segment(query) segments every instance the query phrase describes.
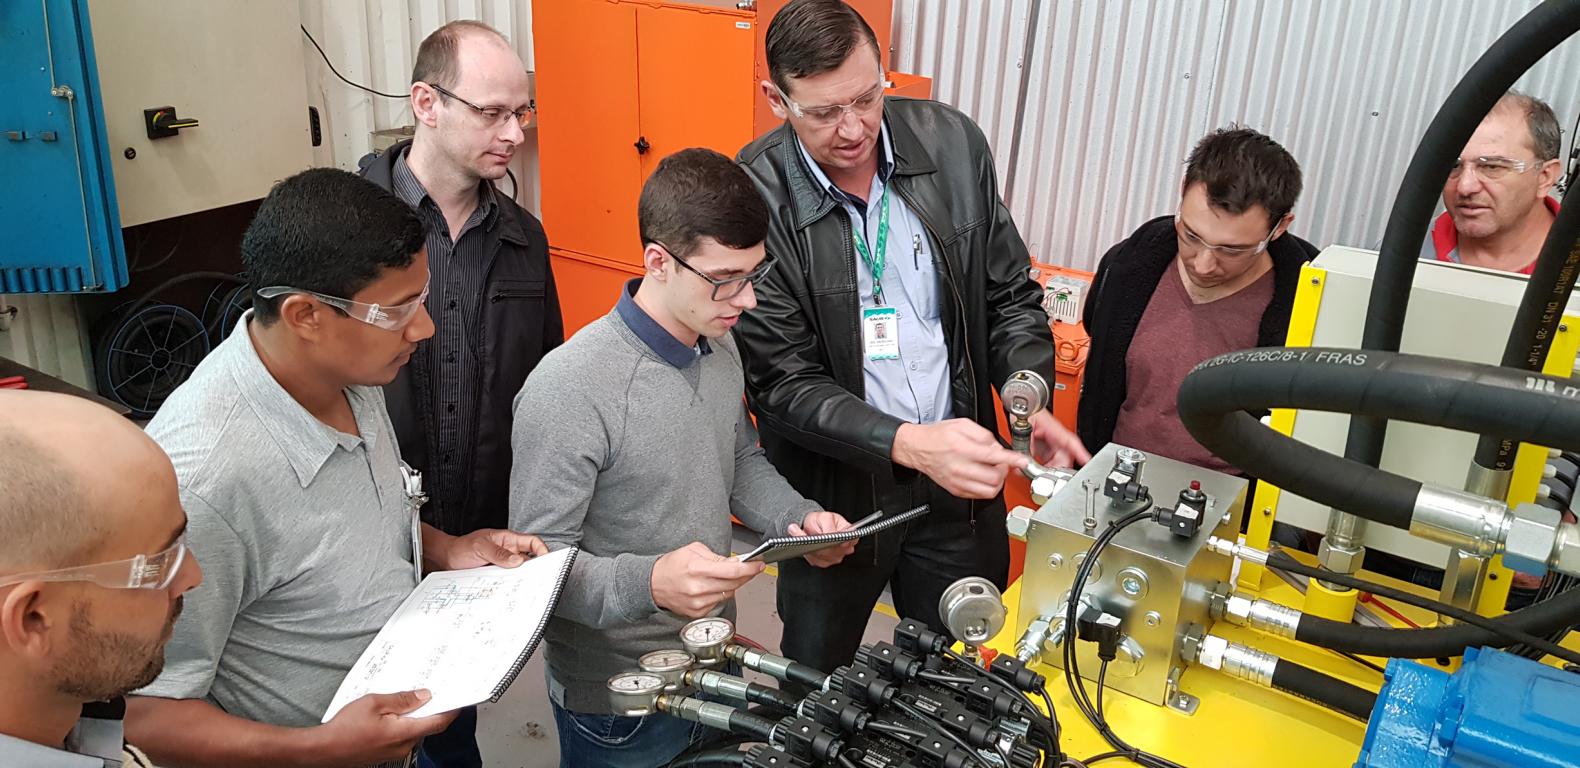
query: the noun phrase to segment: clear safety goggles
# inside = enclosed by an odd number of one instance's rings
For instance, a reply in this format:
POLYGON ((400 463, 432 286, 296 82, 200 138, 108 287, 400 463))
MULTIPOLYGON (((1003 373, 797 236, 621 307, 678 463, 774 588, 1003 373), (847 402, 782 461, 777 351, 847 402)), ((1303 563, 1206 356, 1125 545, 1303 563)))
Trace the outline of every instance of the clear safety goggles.
POLYGON ((127 559, 103 563, 0 577, 0 587, 31 581, 61 582, 82 581, 113 589, 139 589, 162 590, 167 588, 181 568, 187 553, 185 534, 181 534, 170 547, 156 554, 142 555, 127 559))
POLYGON ((323 303, 339 310, 351 318, 386 330, 397 331, 402 330, 414 320, 429 294, 429 287, 425 285, 422 292, 415 300, 398 305, 382 306, 376 303, 365 303, 289 286, 272 286, 259 289, 255 293, 261 299, 270 299, 290 294, 301 294, 311 296, 323 303))

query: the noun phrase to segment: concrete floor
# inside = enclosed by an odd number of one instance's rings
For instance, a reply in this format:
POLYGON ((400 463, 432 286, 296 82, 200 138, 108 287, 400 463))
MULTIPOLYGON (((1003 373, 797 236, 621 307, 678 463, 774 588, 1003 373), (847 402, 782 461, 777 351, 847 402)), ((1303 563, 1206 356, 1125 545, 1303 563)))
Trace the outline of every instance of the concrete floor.
MULTIPOLYGON (((481 705, 478 737, 485 764, 491 768, 553 768, 559 764, 557 735, 544 684, 543 656, 540 652, 535 654, 512 687, 498 703, 481 705)), ((781 624, 775 606, 775 571, 770 569, 737 592, 738 632, 777 653, 780 645, 781 624)), ((880 611, 870 617, 866 631, 866 642, 891 639, 896 620, 880 611)), ((734 547, 737 552, 749 549, 759 540, 757 534, 737 527, 734 547)), ((888 606, 893 603, 886 590, 881 600, 888 606)))

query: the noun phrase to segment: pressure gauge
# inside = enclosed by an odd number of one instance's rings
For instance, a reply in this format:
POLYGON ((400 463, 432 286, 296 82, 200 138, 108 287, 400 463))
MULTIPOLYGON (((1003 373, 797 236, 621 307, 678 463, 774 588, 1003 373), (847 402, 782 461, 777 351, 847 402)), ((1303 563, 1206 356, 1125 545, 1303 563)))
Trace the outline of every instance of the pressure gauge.
POLYGON ((1043 377, 1029 370, 1021 370, 1011 375, 1000 389, 1000 396, 1007 412, 1013 417, 1024 419, 1046 408, 1050 397, 1048 385, 1043 377))
POLYGON ((696 662, 696 658, 689 652, 677 649, 668 649, 651 652, 640 657, 638 665, 643 672, 657 674, 665 680, 665 692, 674 692, 683 687, 685 674, 696 662))
POLYGON ((709 617, 695 620, 684 626, 680 635, 684 648, 696 658, 698 665, 706 667, 714 667, 723 663, 725 647, 734 639, 734 624, 727 619, 720 617, 709 617))
POLYGON ((617 714, 632 717, 652 714, 655 710, 657 697, 664 691, 665 681, 660 675, 648 672, 625 672, 610 678, 607 684, 612 707, 617 714))

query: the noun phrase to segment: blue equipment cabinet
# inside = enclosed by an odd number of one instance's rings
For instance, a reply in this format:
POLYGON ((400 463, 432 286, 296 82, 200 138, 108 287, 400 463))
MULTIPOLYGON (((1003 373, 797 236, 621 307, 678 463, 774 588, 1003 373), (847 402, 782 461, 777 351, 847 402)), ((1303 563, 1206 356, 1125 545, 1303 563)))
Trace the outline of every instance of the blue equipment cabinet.
POLYGON ((0 104, 0 233, 0 293, 92 292, 115 291, 126 284, 128 276, 86 0, 38 0, 15 2, 0 2, 0 104))

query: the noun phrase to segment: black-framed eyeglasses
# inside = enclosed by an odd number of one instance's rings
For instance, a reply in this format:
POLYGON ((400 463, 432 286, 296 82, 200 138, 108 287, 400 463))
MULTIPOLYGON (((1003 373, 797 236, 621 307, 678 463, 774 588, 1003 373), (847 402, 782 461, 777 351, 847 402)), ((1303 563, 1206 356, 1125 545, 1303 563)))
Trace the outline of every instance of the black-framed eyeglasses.
POLYGON ((755 268, 745 275, 723 279, 714 278, 692 266, 674 252, 674 250, 663 244, 654 242, 663 248, 679 265, 708 283, 712 286, 711 300, 716 301, 725 301, 737 297, 748 284, 755 285, 766 275, 776 261, 775 257, 770 254, 755 268))
POLYGON ((445 96, 460 102, 473 110, 485 119, 490 127, 502 124, 506 115, 513 115, 516 119, 518 126, 524 130, 531 126, 533 111, 531 107, 519 111, 499 106, 484 107, 470 101, 441 86, 431 83, 426 83, 437 92, 445 96))

